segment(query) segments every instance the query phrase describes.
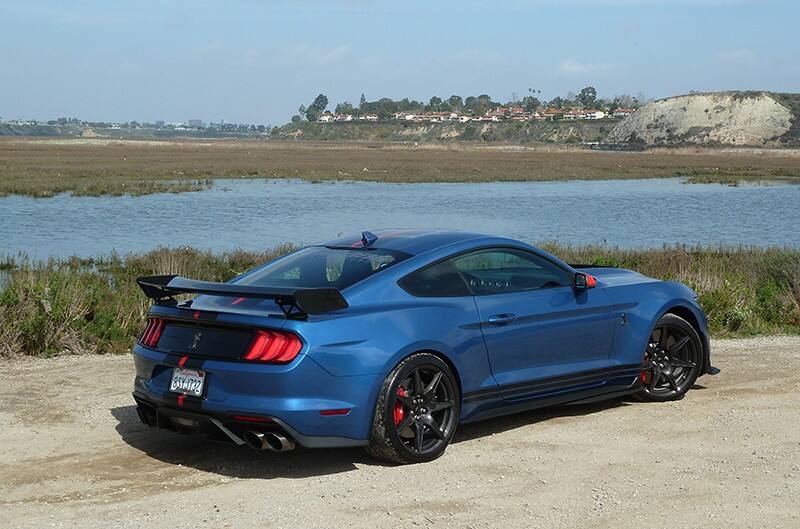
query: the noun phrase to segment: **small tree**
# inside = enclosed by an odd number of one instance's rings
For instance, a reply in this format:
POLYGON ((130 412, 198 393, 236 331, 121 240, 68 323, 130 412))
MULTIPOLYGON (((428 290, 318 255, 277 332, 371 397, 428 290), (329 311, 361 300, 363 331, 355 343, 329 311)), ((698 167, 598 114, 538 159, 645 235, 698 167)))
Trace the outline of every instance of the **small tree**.
POLYGON ((591 86, 586 86, 588 87, 583 88, 580 92, 575 98, 580 105, 584 108, 595 108, 596 101, 597 97, 597 92, 595 88, 591 86))
POLYGON ((539 99, 533 96, 525 96, 522 100, 522 105, 524 109, 528 112, 534 112, 537 108, 541 106, 539 99))
POLYGON ((355 110, 353 106, 350 102, 345 101, 338 104, 335 109, 335 114, 354 114, 355 110))
POLYGON ((323 94, 319 94, 312 103, 309 108, 314 108, 320 113, 326 109, 328 105, 328 98, 323 94))
MULTIPOLYGON (((328 104, 328 98, 323 94, 319 94, 309 106, 305 110, 305 115, 308 121, 316 121, 321 113, 327 108, 328 104)), ((302 116, 303 111, 303 107, 301 105, 300 110, 302 116)))

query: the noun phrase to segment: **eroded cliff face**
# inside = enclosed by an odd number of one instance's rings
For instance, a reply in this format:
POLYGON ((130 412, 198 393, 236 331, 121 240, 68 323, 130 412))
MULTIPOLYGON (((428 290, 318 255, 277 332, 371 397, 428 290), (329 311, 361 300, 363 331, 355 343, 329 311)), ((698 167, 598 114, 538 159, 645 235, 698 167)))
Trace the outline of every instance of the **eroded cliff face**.
POLYGON ((677 96, 649 103, 621 122, 611 132, 607 141, 623 143, 627 142, 654 145, 700 144, 717 145, 744 145, 761 146, 779 143, 780 137, 788 133, 792 125, 792 111, 769 92, 719 92, 677 96))

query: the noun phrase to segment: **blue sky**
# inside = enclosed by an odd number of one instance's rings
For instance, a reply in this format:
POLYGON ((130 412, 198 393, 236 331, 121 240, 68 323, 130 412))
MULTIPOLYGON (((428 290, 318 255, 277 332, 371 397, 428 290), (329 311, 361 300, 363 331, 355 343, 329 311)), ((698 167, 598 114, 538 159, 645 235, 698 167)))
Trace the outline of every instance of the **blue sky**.
POLYGON ((795 0, 521 0, 495 1, 406 0, 393 2, 360 0, 98 0, 92 1, 0 0, 0 118, 42 118, 72 116, 95 120, 152 120, 183 121, 191 118, 275 124, 287 121, 301 103, 308 103, 321 91, 333 102, 345 100, 357 103, 362 92, 370 99, 382 97, 423 99, 485 93, 501 101, 537 88, 546 99, 593 84, 602 97, 628 93, 657 98, 695 90, 754 89, 800 92, 800 11, 795 0))

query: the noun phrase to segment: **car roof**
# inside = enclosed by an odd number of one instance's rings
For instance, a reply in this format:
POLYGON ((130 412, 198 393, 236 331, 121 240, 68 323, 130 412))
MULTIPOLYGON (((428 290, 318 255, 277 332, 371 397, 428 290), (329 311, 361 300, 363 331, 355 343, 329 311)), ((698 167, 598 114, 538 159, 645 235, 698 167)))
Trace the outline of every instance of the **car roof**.
MULTIPOLYGON (((413 255, 417 255, 432 250, 452 244, 469 240, 489 237, 484 234, 454 230, 434 229, 383 229, 368 232, 378 237, 369 247, 402 252, 413 255)), ((321 244, 325 246, 343 246, 352 247, 360 244, 362 237, 362 233, 326 242, 321 244)))

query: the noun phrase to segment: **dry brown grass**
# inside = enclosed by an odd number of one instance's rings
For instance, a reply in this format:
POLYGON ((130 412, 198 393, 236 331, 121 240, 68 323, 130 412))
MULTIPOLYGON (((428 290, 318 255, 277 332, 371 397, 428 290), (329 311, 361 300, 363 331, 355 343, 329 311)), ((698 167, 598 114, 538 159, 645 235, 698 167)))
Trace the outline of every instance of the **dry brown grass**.
POLYGON ((505 147, 468 144, 426 144, 284 142, 259 140, 181 141, 38 140, 0 138, 0 195, 15 194, 48 196, 66 191, 81 195, 130 194, 189 191, 209 187, 211 178, 266 177, 283 178, 300 178, 312 181, 336 179, 396 182, 460 182, 654 178, 658 177, 687 176, 695 180, 729 182, 780 177, 800 177, 800 156, 790 151, 701 151, 601 152, 574 149, 505 147))
MULTIPOLYGON (((292 250, 293 246, 285 245, 260 252, 236 251, 218 254, 189 248, 173 249, 160 248, 144 254, 114 255, 88 260, 74 258, 37 263, 9 261, 10 279, 5 289, 0 291, 0 358, 21 355, 46 356, 81 353, 123 353, 129 350, 142 326, 149 303, 135 283, 135 278, 142 275, 173 273, 204 280, 224 281, 253 267, 292 250)), ((608 247, 563 246, 548 244, 545 248, 569 262, 616 266, 633 269, 653 277, 684 282, 695 290, 708 316, 710 329, 714 336, 745 335, 763 333, 800 333, 800 250, 773 248, 690 248, 680 247, 640 250, 625 250, 608 247)))

